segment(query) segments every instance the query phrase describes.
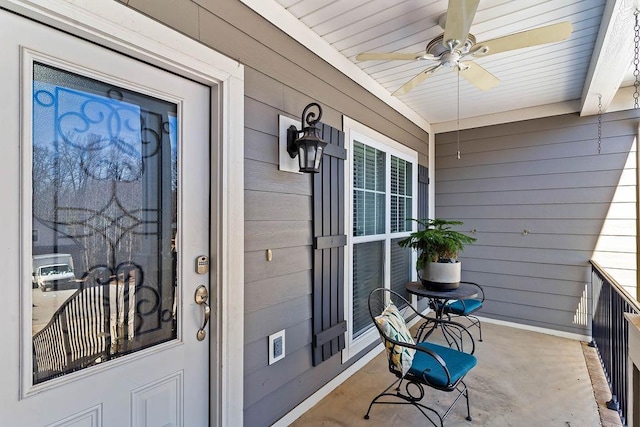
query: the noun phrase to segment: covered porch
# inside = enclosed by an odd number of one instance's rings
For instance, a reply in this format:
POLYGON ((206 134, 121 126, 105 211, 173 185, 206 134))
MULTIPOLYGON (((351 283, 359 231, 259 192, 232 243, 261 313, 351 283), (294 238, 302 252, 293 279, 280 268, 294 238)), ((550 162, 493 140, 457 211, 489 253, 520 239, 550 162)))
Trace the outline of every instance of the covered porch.
MULTIPOLYGON (((445 426, 479 425, 484 426, 530 425, 595 426, 638 426, 638 386, 640 374, 637 367, 640 359, 640 304, 625 289, 596 262, 592 260, 588 303, 584 312, 591 320, 591 337, 579 337, 482 317, 483 341, 479 340, 478 330, 462 317, 455 319, 475 332, 475 350, 471 352, 478 358, 478 364, 466 377, 473 420, 469 423, 462 399, 445 418, 445 426)), ((369 420, 363 419, 372 399, 385 389, 396 378, 388 371, 386 350, 380 345, 364 357, 366 361, 353 375, 317 398, 315 405, 299 406, 275 425, 312 426, 431 425, 413 405, 374 405, 369 420)), ((444 415, 455 398, 455 393, 446 393, 426 387, 422 403, 444 415)), ((427 340, 447 346, 441 334, 437 332, 427 340)), ((414 336, 421 321, 409 320, 414 336)), ((387 397, 386 402, 402 402, 387 397)))
MULTIPOLYGON (((296 118, 311 101, 321 103, 326 112, 322 123, 344 133, 367 128, 383 137, 369 145, 391 158, 397 145, 412 151, 411 167, 428 171, 415 180, 427 188, 422 195, 415 184, 414 201, 425 205, 429 216, 464 220, 465 230, 479 236, 479 242, 464 253, 465 278, 485 285, 489 295, 481 316, 486 316, 484 341, 477 344, 478 367, 468 376, 473 423, 464 420, 464 410, 454 410, 444 425, 559 426, 620 425, 620 413, 603 407, 612 397, 594 348, 588 348, 596 304, 589 293, 588 260, 597 256, 605 267, 627 275, 635 296, 638 216, 637 151, 638 120, 629 79, 620 87, 607 73, 629 69, 612 63, 605 53, 621 51, 603 48, 598 41, 603 9, 613 31, 612 10, 628 19, 629 2, 566 2, 578 15, 571 47, 584 46, 584 75, 593 53, 605 64, 589 82, 576 78, 576 89, 551 100, 541 95, 548 78, 533 80, 517 69, 504 83, 522 81, 524 86, 506 93, 514 101, 530 90, 534 104, 515 107, 481 96, 473 107, 463 85, 463 113, 436 120, 421 116, 372 81, 363 84, 357 75, 344 72, 348 58, 323 58, 324 49, 308 42, 319 38, 307 31, 300 40, 279 27, 301 29, 275 0, 186 0, 150 2, 143 0, 104 0, 95 4, 121 7, 111 24, 115 28, 151 17, 158 33, 179 41, 184 35, 196 42, 190 55, 207 59, 214 50, 234 59, 242 79, 233 83, 242 97, 224 106, 239 117, 237 131, 231 133, 231 187, 221 190, 220 202, 234 223, 219 226, 235 264, 210 283, 221 309, 213 312, 232 316, 212 320, 211 390, 218 385, 224 397, 211 396, 209 409, 211 425, 348 425, 425 425, 421 415, 409 407, 375 407, 369 422, 362 419, 370 400, 393 380, 375 340, 358 347, 350 342, 348 359, 336 354, 319 365, 312 362, 320 333, 314 330, 315 263, 316 240, 311 202, 316 192, 312 177, 280 170, 279 117, 296 118), (286 352, 280 362, 270 363, 269 337, 286 332, 286 352), (355 373, 342 383, 343 374, 356 365, 355 373), (122 20, 125 4, 134 19, 122 20), (231 372, 232 382, 214 376, 231 372), (503 113, 486 108, 507 105, 503 113), (558 336, 543 334, 541 330, 556 331, 558 336)), ((626 389, 627 338, 622 315, 601 324, 617 344, 607 341, 608 360, 617 370, 608 374, 622 391, 626 389)), ((448 74, 452 84, 422 85, 423 98, 436 103, 428 112, 460 109, 454 72, 448 74)), ((339 267, 344 269, 344 291, 336 294, 347 300, 341 322, 351 321, 356 304, 348 304, 356 289, 352 275, 355 244, 348 226, 349 247, 339 267)), ((484 40, 518 30, 498 23, 473 30, 484 40)), ((440 0, 419 20, 434 27, 447 2, 440 0)), ((333 193, 351 201, 355 183, 348 179, 333 193)), ((78 36, 89 33, 80 19, 60 28, 78 36)), ((93 2, 47 0, 53 5, 91 9, 93 2)), ((390 250, 368 261, 374 268, 391 259, 390 250)), ((625 393, 619 396, 623 414, 635 400, 625 393)), ((352 222, 355 210, 348 204, 338 216, 352 222)), ((16 356, 7 367, 7 378, 17 381, 13 366, 19 366, 16 356)), ((577 68, 558 52, 558 56, 575 77, 577 68)), ((36 4, 27 0, 0 0, 3 5, 14 3, 36 4)), ((15 390, 6 381, 2 389, 15 398, 15 390)), ((5 224, 12 233, 18 228, 18 219, 5 224)), ((513 13, 504 13, 502 21, 514 21, 513 13)), ((421 34, 420 50, 431 36, 421 34)), ((388 50, 415 50, 411 44, 388 50)), ((7 354, 16 354, 17 338, 7 354)), ((360 142, 350 137, 348 150, 360 142)), ((17 170, 6 182, 17 182, 17 170)), ((544 23, 523 21, 531 28, 544 23)), ((132 47, 116 49, 131 55, 132 47)), ((531 1, 532 7, 552 3, 531 1)), ((523 61, 505 61, 510 67, 523 61)), ((384 213, 391 218, 390 202, 384 213)), ((440 393, 431 399, 439 405, 440 393)), ((557 76, 557 67, 547 66, 557 76)))
MULTIPOLYGON (((606 403, 611 397, 596 351, 583 342, 484 321, 483 326, 483 342, 477 342, 475 354, 478 358, 478 365, 467 377, 473 422, 465 421, 464 401, 460 401, 445 420, 445 426, 557 426, 570 427, 605 426, 609 427, 622 425, 617 412, 606 408, 606 403)), ((376 357, 293 423, 292 426, 324 426, 427 425, 423 415, 410 405, 375 405, 368 421, 363 418, 372 399, 393 381, 394 377, 387 371, 385 354, 381 351, 376 357)), ((452 396, 442 392, 428 390, 425 400, 438 410, 445 409, 452 396)))

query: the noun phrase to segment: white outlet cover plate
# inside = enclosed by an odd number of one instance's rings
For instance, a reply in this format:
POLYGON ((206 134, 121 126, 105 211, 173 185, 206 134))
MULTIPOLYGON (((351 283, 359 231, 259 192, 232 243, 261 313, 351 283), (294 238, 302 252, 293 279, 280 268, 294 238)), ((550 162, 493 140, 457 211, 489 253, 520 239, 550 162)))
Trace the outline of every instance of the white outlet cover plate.
POLYGON ((275 333, 269 336, 269 365, 270 365, 284 358, 286 353, 285 338, 285 329, 275 333), (282 338, 282 353, 278 357, 274 357, 274 341, 278 338, 282 338))

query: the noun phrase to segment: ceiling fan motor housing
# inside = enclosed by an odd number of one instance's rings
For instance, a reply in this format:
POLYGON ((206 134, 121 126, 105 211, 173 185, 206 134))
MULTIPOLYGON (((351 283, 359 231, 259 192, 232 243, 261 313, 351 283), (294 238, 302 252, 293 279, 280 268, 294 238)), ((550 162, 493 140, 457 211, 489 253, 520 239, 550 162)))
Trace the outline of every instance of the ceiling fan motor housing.
POLYGON ((457 66, 461 58, 461 55, 456 51, 452 51, 454 52, 444 52, 440 58, 440 64, 445 67, 450 68, 457 66))
MULTIPOLYGON (((438 57, 446 53, 457 53, 459 59, 469 53, 471 49, 476 43, 476 39, 473 34, 469 33, 464 43, 457 46, 453 46, 453 52, 444 43, 444 32, 430 41, 426 48, 426 53, 438 57)), ((449 66, 444 64, 442 65, 449 66)))

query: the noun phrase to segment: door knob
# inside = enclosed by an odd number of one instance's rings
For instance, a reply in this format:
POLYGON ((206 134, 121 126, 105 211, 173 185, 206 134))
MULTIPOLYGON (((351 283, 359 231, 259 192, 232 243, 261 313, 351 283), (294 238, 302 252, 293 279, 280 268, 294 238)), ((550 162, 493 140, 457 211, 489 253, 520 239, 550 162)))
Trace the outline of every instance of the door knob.
POLYGON ((211 310, 209 305, 207 303, 209 295, 206 286, 200 285, 196 288, 195 295, 195 302, 199 305, 203 306, 204 310, 204 319, 202 327, 197 331, 197 340, 202 341, 206 336, 206 332, 205 328, 208 322, 209 322, 211 310))

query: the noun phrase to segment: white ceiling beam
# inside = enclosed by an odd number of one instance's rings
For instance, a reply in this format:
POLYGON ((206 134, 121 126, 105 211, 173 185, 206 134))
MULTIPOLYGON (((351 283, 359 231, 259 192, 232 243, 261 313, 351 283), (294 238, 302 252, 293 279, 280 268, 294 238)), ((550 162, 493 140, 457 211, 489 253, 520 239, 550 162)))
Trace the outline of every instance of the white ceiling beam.
POLYGON ((602 20, 593 54, 582 94, 580 114, 584 116, 599 114, 599 98, 601 95, 602 111, 606 112, 617 93, 633 60, 634 48, 634 38, 635 12, 640 6, 640 0, 607 0, 603 14, 602 20))
POLYGON ((619 89, 611 102, 608 107, 607 112, 613 112, 618 111, 629 110, 634 108, 634 93, 635 91, 634 86, 627 86, 619 89))

